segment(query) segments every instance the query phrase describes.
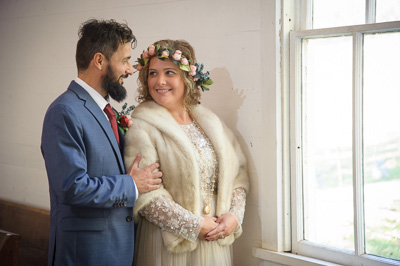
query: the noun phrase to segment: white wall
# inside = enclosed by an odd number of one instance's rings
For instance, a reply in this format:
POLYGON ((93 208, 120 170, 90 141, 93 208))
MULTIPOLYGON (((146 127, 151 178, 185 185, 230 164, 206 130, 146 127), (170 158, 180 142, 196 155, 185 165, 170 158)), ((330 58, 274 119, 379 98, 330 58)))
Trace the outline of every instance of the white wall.
MULTIPOLYGON (((0 0, 0 88, 2 95, 0 99, 0 198, 33 206, 49 209, 49 200, 47 178, 40 150, 40 141, 43 118, 48 105, 66 89, 72 79, 76 77, 75 50, 79 25, 89 18, 115 19, 120 22, 126 21, 138 39, 138 47, 133 52, 133 58, 138 57, 141 51, 156 40, 166 38, 187 40, 195 47, 198 60, 204 63, 215 83, 202 99, 202 103, 215 111, 234 130, 248 159, 251 183, 251 190, 248 196, 243 235, 234 244, 235 265, 261 265, 262 261, 252 256, 252 247, 261 247, 262 237, 273 240, 263 246, 278 250, 276 221, 262 226, 262 219, 268 222, 277 218, 276 202, 270 203, 269 198, 279 198, 277 189, 271 196, 261 195, 260 191, 266 191, 264 186, 279 186, 276 181, 280 171, 279 108, 279 74, 276 67, 279 63, 279 49, 276 16, 279 12, 279 0, 235 0, 118 0, 112 1, 100 0, 0 0), (269 202, 261 204, 259 198, 269 202)), ((127 104, 136 104, 136 74, 125 82, 128 92, 127 104)))

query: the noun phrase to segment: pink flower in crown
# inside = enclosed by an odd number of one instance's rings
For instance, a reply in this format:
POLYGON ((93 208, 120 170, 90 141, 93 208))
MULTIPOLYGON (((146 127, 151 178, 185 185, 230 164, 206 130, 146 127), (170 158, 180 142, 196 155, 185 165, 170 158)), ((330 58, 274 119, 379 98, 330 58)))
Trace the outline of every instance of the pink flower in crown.
POLYGON ((189 74, 192 76, 195 76, 196 74, 197 67, 193 65, 190 65, 191 72, 190 70, 189 74))
POLYGON ((176 50, 174 54, 172 56, 173 59, 177 61, 181 60, 182 52, 180 50, 176 50))
POLYGON ((195 77, 195 78, 192 79, 194 80, 195 82, 199 79, 195 77))
POLYGON ((136 67, 137 71, 141 71, 143 67, 139 62, 136 67))
POLYGON ((182 58, 181 60, 181 64, 184 65, 188 65, 189 63, 187 59, 186 58, 182 58))
POLYGON ((152 56, 155 54, 155 46, 154 45, 150 45, 148 48, 148 53, 151 57, 152 56))
POLYGON ((169 51, 168 50, 164 50, 161 55, 162 55, 162 57, 168 58, 169 56, 169 51))
POLYGON ((142 53, 142 58, 148 58, 149 56, 149 52, 145 51, 142 53))

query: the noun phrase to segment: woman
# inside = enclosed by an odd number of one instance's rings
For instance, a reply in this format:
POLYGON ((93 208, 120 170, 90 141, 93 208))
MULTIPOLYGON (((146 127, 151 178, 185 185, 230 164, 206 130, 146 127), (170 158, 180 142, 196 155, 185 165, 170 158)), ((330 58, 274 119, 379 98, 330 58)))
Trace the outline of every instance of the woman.
POLYGON ((199 104, 200 88, 207 91, 212 82, 208 73, 202 73, 203 66, 196 63, 195 53, 190 44, 184 41, 161 40, 150 46, 141 56, 136 67, 139 72, 139 105, 132 114, 133 124, 126 136, 126 144, 125 157, 126 165, 130 165, 137 153, 142 153, 142 167, 159 160, 163 174, 163 184, 160 189, 140 195, 135 207, 135 216, 138 223, 135 256, 135 265, 232 265, 232 250, 231 245, 242 232, 241 224, 243 219, 246 195, 249 186, 245 159, 237 141, 232 133, 214 113, 199 104))

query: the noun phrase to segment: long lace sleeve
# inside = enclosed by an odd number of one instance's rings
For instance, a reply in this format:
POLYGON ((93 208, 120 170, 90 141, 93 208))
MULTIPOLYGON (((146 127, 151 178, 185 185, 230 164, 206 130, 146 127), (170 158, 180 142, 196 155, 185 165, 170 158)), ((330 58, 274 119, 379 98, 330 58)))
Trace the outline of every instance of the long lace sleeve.
POLYGON ((192 242, 196 240, 201 228, 201 223, 205 219, 200 216, 197 216, 188 210, 184 209, 183 207, 172 200, 164 196, 160 196, 155 198, 147 205, 139 211, 139 214, 145 217, 149 221, 162 229, 184 238, 192 242))
POLYGON ((231 203, 231 209, 230 207, 229 213, 234 215, 237 220, 238 224, 238 228, 242 225, 244 216, 246 201, 246 193, 244 188, 238 188, 233 191, 233 193, 231 203))

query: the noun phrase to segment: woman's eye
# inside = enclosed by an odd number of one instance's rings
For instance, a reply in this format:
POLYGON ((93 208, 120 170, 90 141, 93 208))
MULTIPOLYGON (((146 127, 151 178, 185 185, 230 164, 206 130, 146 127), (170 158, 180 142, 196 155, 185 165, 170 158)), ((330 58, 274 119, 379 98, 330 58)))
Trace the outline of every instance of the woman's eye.
POLYGON ((153 76, 157 74, 156 73, 155 71, 150 71, 149 74, 149 76, 153 76))
POLYGON ((173 75, 176 73, 173 71, 167 71, 166 74, 169 75, 173 75))

